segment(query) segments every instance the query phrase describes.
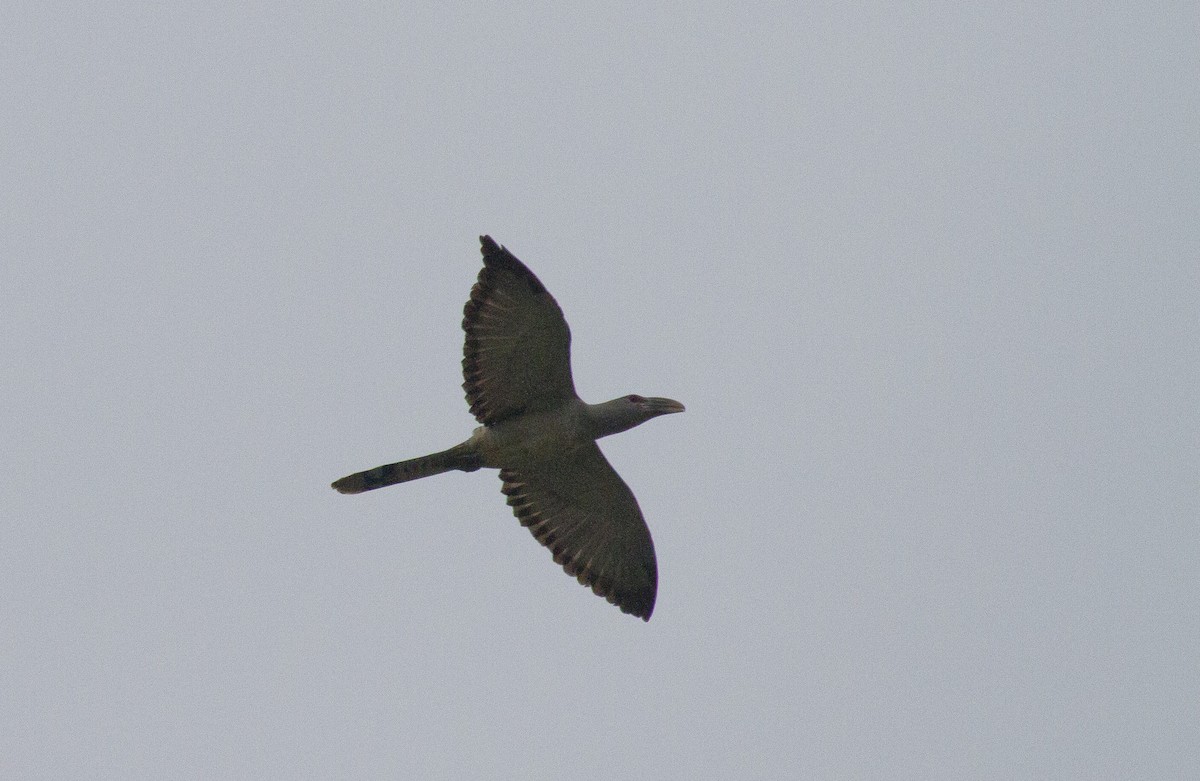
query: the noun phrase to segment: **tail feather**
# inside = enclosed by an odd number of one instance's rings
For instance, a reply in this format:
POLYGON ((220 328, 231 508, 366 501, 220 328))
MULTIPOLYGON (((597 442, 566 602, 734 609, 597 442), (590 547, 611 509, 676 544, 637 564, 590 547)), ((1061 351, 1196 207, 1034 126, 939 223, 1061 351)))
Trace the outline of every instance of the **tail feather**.
POLYGON ((452 470, 473 471, 480 468, 479 458, 471 448, 466 447, 464 443, 448 450, 400 462, 384 465, 346 476, 332 483, 332 487, 342 494, 355 494, 395 484, 431 476, 452 470))

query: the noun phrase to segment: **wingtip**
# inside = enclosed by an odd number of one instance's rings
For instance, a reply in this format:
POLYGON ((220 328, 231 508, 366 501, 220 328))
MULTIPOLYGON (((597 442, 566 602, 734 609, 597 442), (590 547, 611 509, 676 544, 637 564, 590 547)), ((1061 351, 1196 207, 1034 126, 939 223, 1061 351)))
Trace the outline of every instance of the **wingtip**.
POLYGON ((601 595, 606 597, 608 601, 615 605, 623 612, 648 622, 654 612, 656 593, 644 594, 623 594, 609 593, 601 595))
POLYGON ((649 622, 653 612, 653 606, 647 607, 640 605, 624 605, 617 603, 613 603, 624 613, 639 618, 645 622, 649 622))
POLYGON ((481 235, 479 239, 481 246, 481 254, 486 257, 486 256, 498 253, 501 251, 501 247, 488 235, 481 235))

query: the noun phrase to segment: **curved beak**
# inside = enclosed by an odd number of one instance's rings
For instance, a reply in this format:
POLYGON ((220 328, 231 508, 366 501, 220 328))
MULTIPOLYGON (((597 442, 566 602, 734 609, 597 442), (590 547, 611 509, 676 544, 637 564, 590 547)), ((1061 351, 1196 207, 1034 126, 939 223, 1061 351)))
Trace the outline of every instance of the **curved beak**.
POLYGON ((657 415, 682 412, 685 411, 685 406, 680 402, 667 398, 656 397, 646 398, 646 405, 647 409, 657 415))

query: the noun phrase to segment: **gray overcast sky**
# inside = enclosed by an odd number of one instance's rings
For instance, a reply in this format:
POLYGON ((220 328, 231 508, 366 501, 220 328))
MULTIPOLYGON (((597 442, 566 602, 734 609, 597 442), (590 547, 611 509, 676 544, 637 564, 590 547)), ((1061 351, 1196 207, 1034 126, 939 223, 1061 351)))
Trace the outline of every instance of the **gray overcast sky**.
POLYGON ((766 4, 444 5, 293 3, 17 4, 5 9, 0 40, 0 289, 3 492, 0 507, 0 774, 7 778, 664 778, 1179 779, 1200 777, 1200 12, 1195 4, 766 4), (488 232, 530 265, 559 300, 573 329, 576 385, 590 402, 633 391, 682 399, 689 408, 602 443, 639 498, 658 547, 661 593, 650 624, 625 616, 568 579, 507 510, 494 473, 452 474, 350 498, 328 488, 339 475, 458 443, 474 426, 460 391, 461 309, 479 267, 477 236, 488 232))

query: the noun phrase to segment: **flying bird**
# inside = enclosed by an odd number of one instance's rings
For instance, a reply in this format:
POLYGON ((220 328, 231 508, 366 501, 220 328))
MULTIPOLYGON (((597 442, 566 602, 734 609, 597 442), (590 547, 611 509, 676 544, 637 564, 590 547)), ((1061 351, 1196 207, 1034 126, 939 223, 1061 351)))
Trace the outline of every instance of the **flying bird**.
POLYGON ((567 573, 623 611, 648 621, 654 609, 657 589, 657 565, 651 536, 633 493, 602 454, 595 440, 630 429, 657 416, 684 411, 684 405, 674 400, 631 394, 599 404, 587 404, 576 395, 570 364, 570 330, 556 301, 533 273, 511 253, 488 236, 480 236, 483 267, 464 307, 463 387, 471 412, 480 424, 466 441, 440 452, 355 473, 335 481, 331 486, 341 493, 354 494, 455 470, 499 469, 503 492, 515 515, 567 573))

